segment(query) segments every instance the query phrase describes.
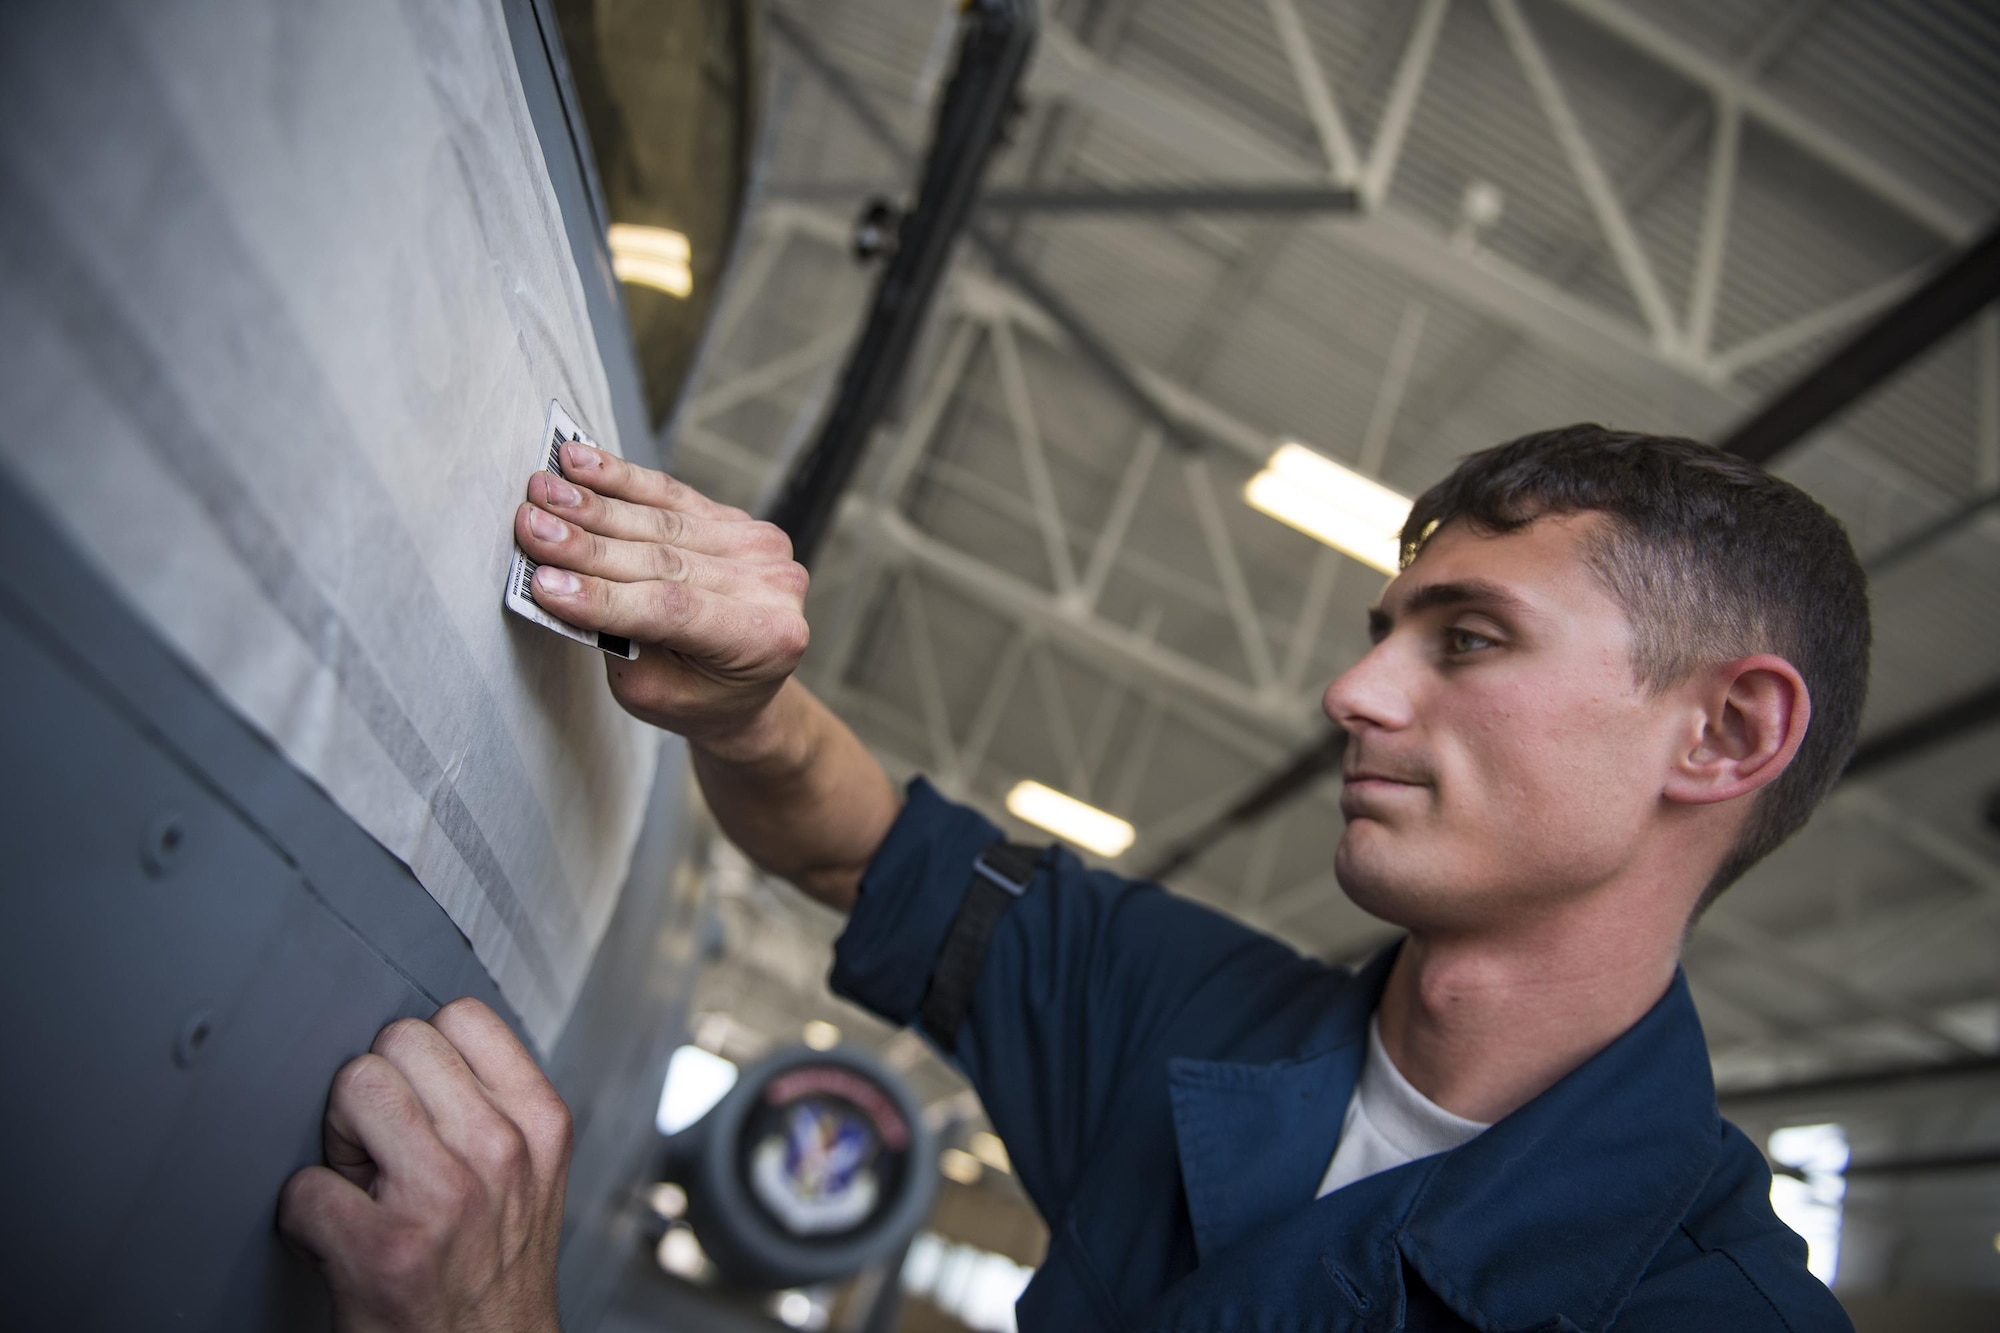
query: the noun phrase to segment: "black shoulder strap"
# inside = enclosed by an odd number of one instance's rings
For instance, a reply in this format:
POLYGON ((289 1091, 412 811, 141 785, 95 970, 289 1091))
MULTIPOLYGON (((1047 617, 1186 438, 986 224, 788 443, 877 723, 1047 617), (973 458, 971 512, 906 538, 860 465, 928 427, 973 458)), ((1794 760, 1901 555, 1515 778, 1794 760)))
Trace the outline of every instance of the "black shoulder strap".
POLYGON ((1039 849, 999 841, 986 849, 974 862, 972 877, 939 952, 937 963, 919 1014, 921 1027, 944 1052, 953 1052, 983 966, 993 930, 1007 907, 1026 891, 1034 876, 1039 849))

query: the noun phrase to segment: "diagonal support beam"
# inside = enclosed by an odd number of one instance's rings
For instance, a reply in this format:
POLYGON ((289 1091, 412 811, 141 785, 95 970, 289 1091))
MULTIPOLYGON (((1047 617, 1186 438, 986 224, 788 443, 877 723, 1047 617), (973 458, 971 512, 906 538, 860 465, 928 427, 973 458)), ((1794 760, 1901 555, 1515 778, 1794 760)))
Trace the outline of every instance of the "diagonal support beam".
POLYGON ((1362 195, 1369 209, 1379 208, 1388 195, 1421 91, 1428 75, 1450 0, 1423 0, 1404 46, 1376 133, 1362 181, 1362 195))
POLYGON ((920 707, 932 753, 932 763, 955 780, 965 778, 951 728, 942 675, 937 659, 928 613, 919 580, 906 574, 897 580, 900 603, 905 618, 912 670, 916 678, 920 707))
POLYGON ((1329 174, 1337 184, 1352 185, 1360 180, 1361 169, 1358 155, 1322 65, 1292 0, 1266 0, 1281 46, 1290 62, 1297 85, 1327 160, 1329 174))
POLYGON ((1626 211, 1588 140, 1537 37, 1519 7, 1518 0, 1488 0, 1503 33, 1562 148, 1652 334, 1654 345, 1665 352, 1679 345, 1679 335, 1669 303, 1626 211))
MULTIPOLYGON (((1158 215, 1166 218, 1189 213, 1268 214, 1347 214, 1359 210, 1362 198, 1355 188, 1343 185, 1304 185, 1288 182, 1261 185, 1225 182, 1207 185, 998 187, 981 195, 980 208, 987 214, 1096 215, 1158 215)), ((853 190, 836 197, 853 198, 853 190)))
POLYGON ((1983 221, 1925 191, 1881 161, 1869 157, 1836 132, 1820 124, 1733 69, 1674 36, 1621 0, 1554 0, 1590 22, 1715 94, 1735 100, 1746 114, 1945 239, 1959 244, 1972 240, 1983 221))
POLYGON ((1058 596, 1072 596, 1079 583, 1038 422, 1034 410, 1013 325, 1002 320, 992 326, 991 335, 1000 382, 1034 512, 1058 596))
POLYGON ((1137 445, 1127 464, 1083 576, 1080 591, 1085 609, 1094 609, 1102 596, 1104 588, 1122 547, 1139 502, 1149 482, 1161 449, 1161 434, 1156 428, 1149 427, 1141 431, 1137 445))
MULTIPOLYGON (((874 538, 883 553, 921 564, 926 573, 993 611, 1011 617, 1104 669, 1147 681, 1200 704, 1238 732, 1283 747, 1321 729, 1312 725, 1311 713, 1285 697, 1252 694, 1240 681, 1155 642, 1151 637, 1092 616, 1080 616, 1045 591, 919 529, 895 509, 851 492, 840 503, 840 529, 874 538)), ((691 427, 680 445, 690 454, 742 473, 762 477, 768 466, 751 451, 705 427, 691 427)))
POLYGON ((1823 991, 1862 1012, 1895 1019, 1907 1027, 1967 1055, 1984 1056, 1992 1054, 1920 1006, 1854 982, 1847 973, 1815 961, 1769 931, 1739 917, 1713 910, 1703 917, 1696 931, 1697 937, 1717 940, 1768 963, 1775 962, 1818 986, 1823 991))
POLYGON ((1706 359, 1711 353, 1726 253, 1728 232, 1738 172, 1742 117, 1734 101, 1717 99, 1702 222, 1692 282, 1684 342, 1689 354, 1698 359, 1706 359))
POLYGON ((835 328, 819 335, 799 347, 706 388, 689 405, 684 419, 690 423, 712 419, 752 399, 767 393, 805 374, 834 362, 843 352, 852 336, 847 328, 835 328))
POLYGON ((1260 692, 1272 692, 1278 680, 1263 627, 1239 560, 1232 535, 1217 502, 1215 481, 1205 462, 1197 457, 1184 460, 1184 478, 1189 499, 1239 638, 1252 681, 1260 692))

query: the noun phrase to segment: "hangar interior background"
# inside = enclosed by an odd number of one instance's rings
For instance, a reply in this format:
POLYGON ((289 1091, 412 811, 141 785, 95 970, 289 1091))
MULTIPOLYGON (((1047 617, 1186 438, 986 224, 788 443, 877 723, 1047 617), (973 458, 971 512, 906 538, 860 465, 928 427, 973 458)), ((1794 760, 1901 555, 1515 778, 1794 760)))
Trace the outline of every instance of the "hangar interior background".
MULTIPOLYGON (((1382 576, 1246 506, 1241 489, 1281 442, 1298 441, 1412 496, 1472 449, 1576 419, 1715 439, 1984 234, 2000 209, 2000 13, 1974 0, 1051 0, 1023 105, 893 412, 815 570, 807 677, 899 776, 921 771, 1026 837, 1001 804, 1017 780, 1035 778, 1131 820, 1138 840, 1114 865, 1139 873, 1325 731, 1317 693, 1365 644, 1363 613, 1382 576)), ((1847 1301, 2000 1297, 2000 1001, 2000 748, 1993 727, 2000 645, 2000 318, 1990 307, 1774 464, 1844 520, 1872 573, 1877 652, 1863 739, 1878 760, 1845 781, 1812 825, 1707 913, 1686 951, 1726 1110, 1759 1142, 1781 1127, 1835 1122, 1850 1146, 1836 1287, 1847 1301)), ((874 278, 850 253, 855 219, 868 200, 906 195, 949 55, 955 5, 898 0, 797 0, 769 7, 767 119, 751 209, 710 341, 674 430, 675 470, 720 499, 757 508, 813 433, 874 278)), ((925 1048, 829 998, 823 982, 836 921, 718 846, 707 862, 723 939, 697 999, 696 1036, 736 1060, 829 1022, 909 1075, 941 1125, 977 1147, 977 1103, 925 1048)), ((1340 895, 1328 869, 1340 819, 1330 782, 1211 845, 1171 883, 1328 960, 1359 960, 1388 936, 1340 895)), ((1041 1238, 990 1147, 944 1202, 985 1247, 1032 1264, 1041 1238)))

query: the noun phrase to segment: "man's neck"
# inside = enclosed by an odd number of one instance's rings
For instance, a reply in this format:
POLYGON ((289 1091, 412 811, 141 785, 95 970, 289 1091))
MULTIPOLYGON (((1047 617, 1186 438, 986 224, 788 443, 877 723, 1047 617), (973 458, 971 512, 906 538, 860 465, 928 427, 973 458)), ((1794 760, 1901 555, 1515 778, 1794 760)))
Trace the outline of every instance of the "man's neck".
POLYGON ((1577 929, 1581 923, 1568 920, 1501 938, 1484 935, 1436 936, 1418 932, 1406 939, 1392 968, 1377 1012, 1385 1052, 1410 1083, 1438 1105, 1462 1117, 1491 1123, 1518 1109, 1606 1046, 1644 1016, 1669 987, 1678 961, 1679 934, 1648 930, 1577 929))

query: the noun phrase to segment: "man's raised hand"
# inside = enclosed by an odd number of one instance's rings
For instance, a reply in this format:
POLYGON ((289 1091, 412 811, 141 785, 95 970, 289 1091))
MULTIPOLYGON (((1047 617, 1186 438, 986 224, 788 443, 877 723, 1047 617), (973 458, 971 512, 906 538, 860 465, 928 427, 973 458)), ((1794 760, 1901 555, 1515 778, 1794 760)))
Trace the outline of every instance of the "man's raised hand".
POLYGON ((567 1108, 504 1021, 477 1000, 461 999, 444 1006, 428 1023, 406 1018, 382 1030, 371 1051, 344 1065, 333 1082, 324 1121, 325 1165, 304 1167, 289 1180, 280 1197, 279 1229, 319 1264, 332 1289, 336 1327, 344 1333, 421 1329, 431 1333, 556 1333, 555 1282, 572 1128, 567 1108))
POLYGON ((661 472, 638 466, 591 447, 572 443, 561 449, 562 478, 538 471, 514 520, 516 540, 539 565, 532 592, 544 609, 572 624, 629 638, 641 646, 637 660, 608 659, 611 687, 620 704, 639 718, 705 744, 724 744, 753 725, 801 660, 809 636, 802 611, 808 578, 781 529, 707 498, 661 472))

